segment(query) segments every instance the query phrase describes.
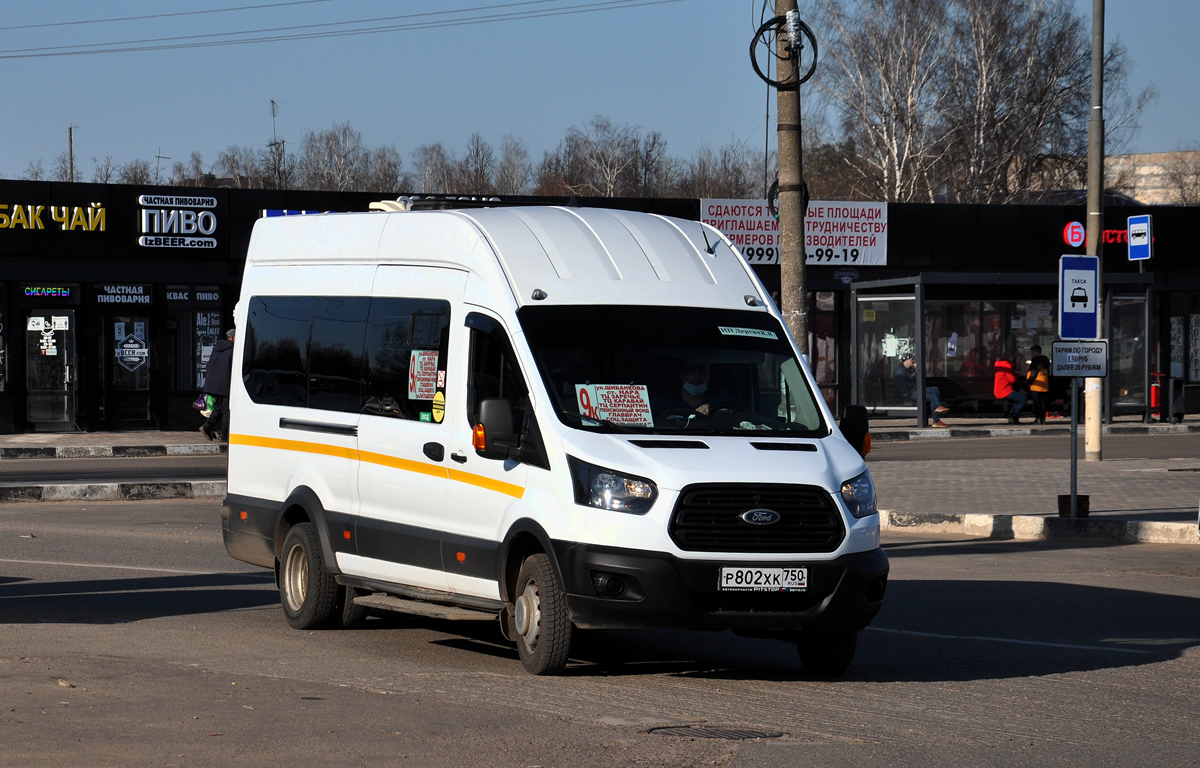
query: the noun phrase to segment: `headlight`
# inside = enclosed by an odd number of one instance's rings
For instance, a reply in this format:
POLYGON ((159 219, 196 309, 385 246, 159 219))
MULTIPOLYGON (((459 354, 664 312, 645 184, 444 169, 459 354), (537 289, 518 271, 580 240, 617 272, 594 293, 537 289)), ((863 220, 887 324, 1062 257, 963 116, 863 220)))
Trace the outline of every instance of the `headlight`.
POLYGON ((877 513, 875 489, 869 471, 865 472, 854 478, 843 482, 841 489, 841 495, 850 513, 856 518, 862 518, 877 513))
POLYGON ((656 485, 647 479, 627 475, 608 469, 596 466, 568 456, 568 461, 573 481, 575 502, 580 505, 633 514, 645 514, 651 507, 657 495, 656 485))

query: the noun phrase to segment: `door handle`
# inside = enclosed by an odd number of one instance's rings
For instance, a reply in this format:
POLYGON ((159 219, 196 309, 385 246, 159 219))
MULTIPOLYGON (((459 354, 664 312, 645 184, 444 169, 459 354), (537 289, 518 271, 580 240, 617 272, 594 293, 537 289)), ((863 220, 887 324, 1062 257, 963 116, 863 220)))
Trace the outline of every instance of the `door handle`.
POLYGON ((455 461, 459 463, 465 463, 467 460, 467 456, 460 452, 455 452, 451 454, 451 458, 455 461))
POLYGON ((430 442, 423 445, 423 453, 431 460, 439 462, 444 459, 444 446, 435 442, 430 442))

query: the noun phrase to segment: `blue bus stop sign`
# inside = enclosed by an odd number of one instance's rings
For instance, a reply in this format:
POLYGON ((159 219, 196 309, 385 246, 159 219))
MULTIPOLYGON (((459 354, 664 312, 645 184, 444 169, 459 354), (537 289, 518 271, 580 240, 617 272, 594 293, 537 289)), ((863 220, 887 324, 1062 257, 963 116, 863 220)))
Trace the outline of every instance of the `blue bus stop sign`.
POLYGON ((1099 338, 1099 298, 1097 294, 1099 261, 1097 256, 1064 255, 1060 257, 1058 302, 1059 336, 1065 340, 1090 340, 1099 338))
POLYGON ((1128 218, 1127 226, 1128 258, 1131 262, 1150 259, 1152 255, 1152 239, 1151 214, 1144 215, 1132 216, 1128 218))

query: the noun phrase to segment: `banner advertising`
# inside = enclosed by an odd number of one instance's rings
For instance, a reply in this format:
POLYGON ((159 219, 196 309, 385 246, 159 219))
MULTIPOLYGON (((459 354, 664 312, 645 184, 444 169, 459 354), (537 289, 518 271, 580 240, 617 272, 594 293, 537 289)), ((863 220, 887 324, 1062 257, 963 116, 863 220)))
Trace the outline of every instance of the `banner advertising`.
MULTIPOLYGON (((887 204, 851 201, 813 201, 809 204, 805 219, 806 241, 806 263, 812 265, 882 266, 887 264, 887 204)), ((738 249, 749 264, 779 264, 779 242, 778 225, 765 200, 705 199, 701 201, 701 220, 721 231, 738 249)))

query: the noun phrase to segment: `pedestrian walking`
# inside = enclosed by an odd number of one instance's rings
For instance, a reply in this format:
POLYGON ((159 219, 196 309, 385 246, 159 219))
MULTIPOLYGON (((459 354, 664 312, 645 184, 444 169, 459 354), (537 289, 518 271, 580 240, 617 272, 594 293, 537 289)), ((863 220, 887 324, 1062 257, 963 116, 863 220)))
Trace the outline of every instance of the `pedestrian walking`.
POLYGON ((199 429, 209 440, 221 440, 228 441, 229 419, 229 400, 232 372, 232 362, 235 333, 235 329, 229 329, 225 335, 225 339, 218 340, 214 346, 207 364, 202 392, 213 397, 215 402, 211 415, 199 429))

